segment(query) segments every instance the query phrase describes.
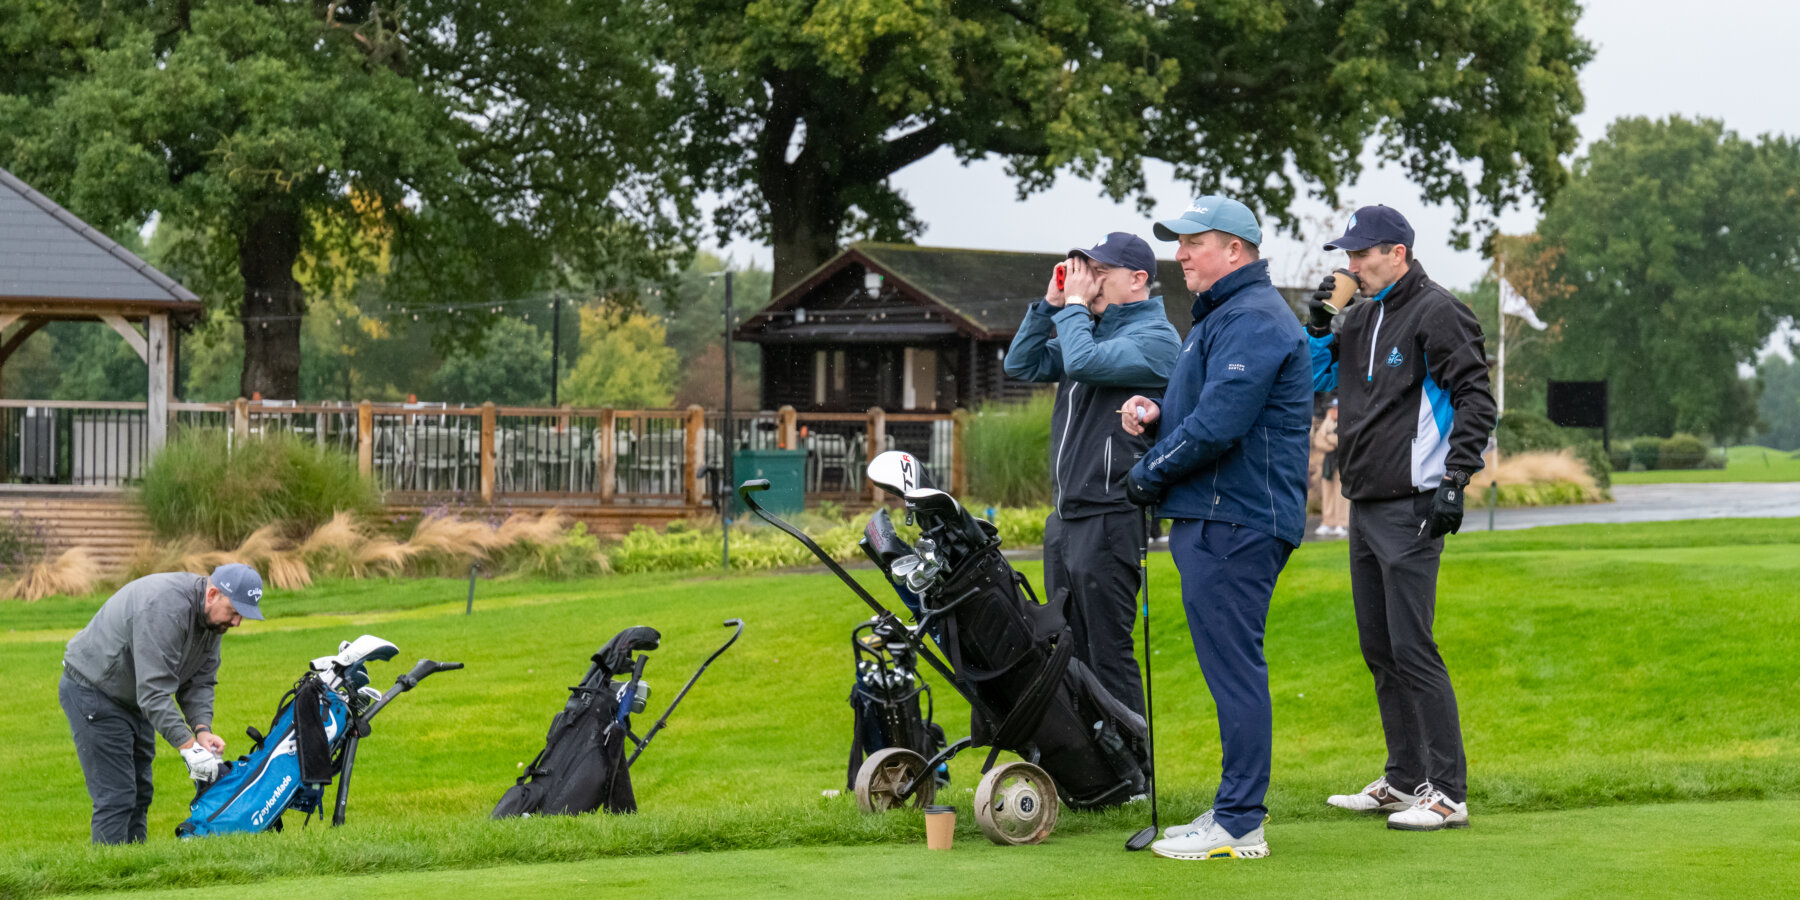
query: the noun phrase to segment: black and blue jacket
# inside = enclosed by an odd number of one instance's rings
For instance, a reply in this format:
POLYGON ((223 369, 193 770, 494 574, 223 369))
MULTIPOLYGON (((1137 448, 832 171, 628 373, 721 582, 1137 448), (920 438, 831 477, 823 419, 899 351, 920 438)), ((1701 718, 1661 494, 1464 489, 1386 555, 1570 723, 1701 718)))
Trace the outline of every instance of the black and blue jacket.
POLYGON ((1306 335, 1298 319, 1271 282, 1266 261, 1257 261, 1231 272, 1197 297, 1193 309, 1195 324, 1183 346, 1160 409, 1158 441, 1130 473, 1142 485, 1163 492, 1159 513, 1166 518, 1214 520, 1250 527, 1298 547, 1304 531, 1309 429, 1312 406, 1311 368, 1306 335))
POLYGON ((1352 500, 1392 499, 1436 490, 1449 467, 1473 474, 1484 466, 1481 455, 1498 416, 1491 393, 1482 330, 1473 311, 1429 278, 1415 259, 1406 274, 1366 303, 1351 304, 1340 316, 1340 333, 1309 339, 1315 390, 1337 391, 1339 400, 1338 459, 1344 495, 1352 500))
POLYGON ((1008 375, 1019 380, 1057 383, 1050 447, 1053 499, 1057 515, 1069 519, 1135 509, 1125 495, 1124 476, 1149 447, 1149 436, 1132 436, 1123 431, 1119 409, 1133 394, 1160 398, 1180 347, 1180 336, 1168 321, 1161 296, 1107 307, 1098 318, 1080 306, 1053 307, 1041 300, 1031 305, 1006 355, 1003 366, 1008 375))

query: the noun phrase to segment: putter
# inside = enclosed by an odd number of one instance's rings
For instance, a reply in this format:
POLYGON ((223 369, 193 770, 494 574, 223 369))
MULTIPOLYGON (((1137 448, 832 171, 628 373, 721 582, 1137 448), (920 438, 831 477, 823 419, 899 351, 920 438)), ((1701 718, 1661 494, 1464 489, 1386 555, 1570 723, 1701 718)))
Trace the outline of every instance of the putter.
POLYGON ((1146 719, 1148 734, 1149 791, 1152 814, 1152 822, 1150 826, 1137 832, 1126 841, 1127 851, 1138 851, 1148 848, 1158 837, 1160 830, 1157 804, 1156 777, 1154 761, 1154 733, 1152 672, 1152 652, 1149 631, 1149 589, 1147 559, 1150 525, 1155 513, 1152 509, 1146 507, 1140 557, 1140 573, 1143 596, 1143 623, 1145 658, 1146 719))

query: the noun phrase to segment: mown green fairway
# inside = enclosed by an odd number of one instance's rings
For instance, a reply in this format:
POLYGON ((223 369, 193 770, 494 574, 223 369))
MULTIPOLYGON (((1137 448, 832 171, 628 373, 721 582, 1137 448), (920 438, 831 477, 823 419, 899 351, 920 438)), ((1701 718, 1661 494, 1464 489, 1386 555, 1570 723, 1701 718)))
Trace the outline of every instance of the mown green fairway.
MULTIPOLYGON (((1190 863, 1122 852, 1120 835, 1092 833, 1062 838, 1031 848, 1000 848, 969 832, 947 853, 927 851, 921 838, 882 846, 801 848, 609 859, 463 870, 272 881, 256 889, 326 896, 473 896, 489 894, 551 898, 681 896, 688 899, 843 895, 847 887, 893 897, 993 898, 1194 897, 1198 891, 1219 896, 1372 897, 1423 884, 1453 885, 1456 897, 1620 897, 1767 896, 1800 879, 1800 802, 1767 801, 1613 807, 1552 813, 1493 813, 1469 831, 1419 835, 1388 831, 1376 817, 1300 823, 1271 830, 1272 856, 1266 860, 1190 863), (1704 823, 1700 842, 1671 823, 1704 823)), ((192 888, 116 895, 147 899, 192 896, 192 888)))
MULTIPOLYGON (((651 893, 695 893, 863 884, 941 857, 946 877, 924 885, 1017 885, 1044 870, 1047 895, 1092 891, 1088 880, 1127 871, 1121 886, 1193 885, 1113 848, 1148 817, 1145 808, 1064 817, 1053 847, 987 850, 967 811, 980 754, 956 760, 951 798, 964 810, 957 854, 925 857, 915 816, 862 817, 848 798, 820 795, 843 787, 848 735, 849 630, 867 611, 835 578, 813 575, 611 578, 580 583, 484 582, 472 616, 462 616, 462 581, 339 583, 267 602, 277 617, 227 636, 217 727, 241 752, 245 724, 265 729, 279 699, 311 659, 366 631, 398 643, 402 659, 375 667, 383 686, 420 655, 466 662, 469 669, 437 676, 384 712, 360 757, 349 825, 183 843, 170 837, 191 793, 177 757, 162 747, 149 845, 95 850, 86 846, 88 804, 54 688, 62 646, 98 604, 95 598, 0 606, 1 750, 13 788, 0 797, 0 896, 239 883, 268 879, 474 869, 377 883, 408 894, 527 888, 545 894, 567 877, 605 883, 618 871, 651 893), (541 742, 545 726, 598 644, 626 625, 653 624, 665 637, 648 670, 657 714, 695 666, 726 637, 725 617, 746 619, 745 637, 708 672, 633 772, 642 814, 490 823, 485 814, 541 742)), ((1729 894, 1792 881, 1800 803, 1770 802, 1678 806, 1679 801, 1800 801, 1799 522, 1752 520, 1542 529, 1455 537, 1444 570, 1437 631, 1462 703, 1476 826, 1469 835, 1389 835, 1376 820, 1342 822, 1321 800, 1374 778, 1384 758, 1368 675, 1357 651, 1343 543, 1309 545, 1296 554, 1278 588, 1268 634, 1276 730, 1271 861, 1219 886, 1312 893, 1433 883, 1418 847, 1435 840, 1432 864, 1489 874, 1457 883, 1458 893, 1609 893, 1607 886, 1729 894)), ((1165 554, 1152 561, 1159 752, 1164 810, 1185 819, 1204 807, 1217 772, 1216 729, 1181 618, 1177 575, 1165 554)), ((967 732, 967 707, 940 689, 937 717, 954 737, 967 732)))
POLYGON ((1746 482, 1785 482, 1800 481, 1800 457, 1790 452, 1752 445, 1742 445, 1727 449, 1727 466, 1723 469, 1663 470, 1613 472, 1611 478, 1615 484, 1746 482))

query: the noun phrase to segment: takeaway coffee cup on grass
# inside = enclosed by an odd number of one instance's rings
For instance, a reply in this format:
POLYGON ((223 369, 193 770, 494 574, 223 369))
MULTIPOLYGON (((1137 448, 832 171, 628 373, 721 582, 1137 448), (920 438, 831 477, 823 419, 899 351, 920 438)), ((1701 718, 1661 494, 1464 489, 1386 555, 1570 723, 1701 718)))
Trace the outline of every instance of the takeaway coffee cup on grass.
POLYGON ((949 850, 952 846, 956 815, 955 807, 946 805, 936 805, 924 807, 928 849, 934 850, 949 850))

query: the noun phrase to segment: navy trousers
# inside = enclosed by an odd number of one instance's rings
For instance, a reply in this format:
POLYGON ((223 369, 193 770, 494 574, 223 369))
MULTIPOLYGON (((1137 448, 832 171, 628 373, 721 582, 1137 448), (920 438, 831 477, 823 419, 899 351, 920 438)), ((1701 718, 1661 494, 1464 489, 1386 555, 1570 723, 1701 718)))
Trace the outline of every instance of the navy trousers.
POLYGON ((1292 546, 1272 535, 1232 523, 1202 520, 1176 520, 1170 535, 1170 548, 1181 576, 1184 607, 1198 661, 1218 711, 1221 748, 1221 778, 1213 807, 1216 822, 1236 838, 1260 826, 1267 812, 1264 803, 1270 779, 1272 746, 1272 712, 1263 642, 1271 596, 1278 576, 1292 552, 1292 546))

